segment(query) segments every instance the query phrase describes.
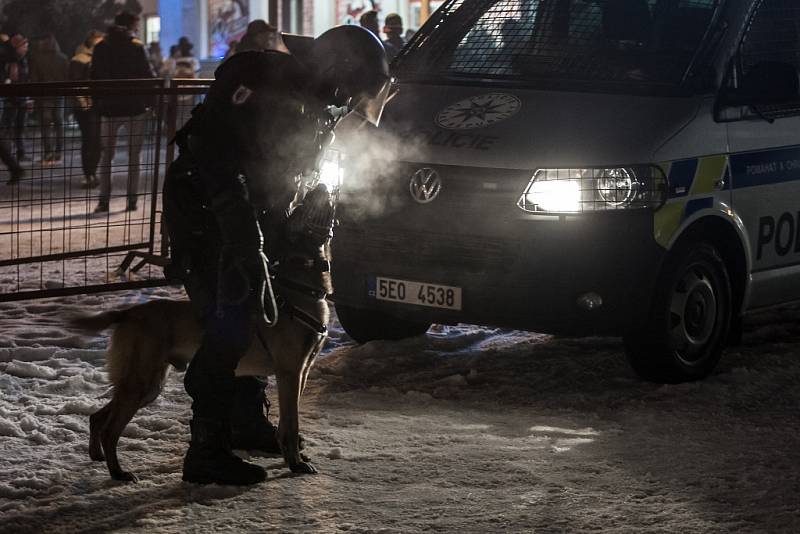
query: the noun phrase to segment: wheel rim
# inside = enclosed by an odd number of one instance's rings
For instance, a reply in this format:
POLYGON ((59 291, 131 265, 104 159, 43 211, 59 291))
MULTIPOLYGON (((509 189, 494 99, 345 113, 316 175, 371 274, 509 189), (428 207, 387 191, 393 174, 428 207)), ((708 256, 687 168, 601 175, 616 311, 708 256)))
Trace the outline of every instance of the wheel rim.
POLYGON ((678 358, 686 365, 697 365, 706 355, 704 350, 713 339, 717 328, 718 293, 710 271, 704 264, 693 264, 686 269, 673 290, 670 309, 670 337, 678 358))

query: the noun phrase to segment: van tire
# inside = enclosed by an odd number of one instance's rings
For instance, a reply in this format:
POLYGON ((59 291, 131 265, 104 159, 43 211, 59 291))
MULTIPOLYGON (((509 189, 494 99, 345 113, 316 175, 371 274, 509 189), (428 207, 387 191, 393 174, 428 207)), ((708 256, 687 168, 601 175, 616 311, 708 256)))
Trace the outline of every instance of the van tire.
POLYGON ((375 340, 398 340, 424 334, 430 327, 432 323, 411 321, 398 318, 378 310, 357 308, 336 303, 335 308, 341 326, 350 337, 360 344, 375 340))
POLYGON ((729 336, 732 318, 732 291, 727 269, 718 251, 710 243, 689 241, 678 245, 667 258, 658 279, 650 313, 643 328, 624 337, 624 342, 628 360, 637 374, 645 380, 660 383, 678 383, 702 379, 709 375, 718 363, 729 336))

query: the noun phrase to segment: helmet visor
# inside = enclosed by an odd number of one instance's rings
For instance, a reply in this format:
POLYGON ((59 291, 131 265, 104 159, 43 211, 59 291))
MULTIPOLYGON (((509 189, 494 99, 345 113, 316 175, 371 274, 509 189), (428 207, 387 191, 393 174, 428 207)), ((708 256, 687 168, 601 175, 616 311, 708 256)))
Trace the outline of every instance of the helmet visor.
POLYGON ((375 94, 371 96, 364 96, 352 106, 352 112, 358 115, 375 126, 378 126, 391 88, 391 79, 387 79, 379 91, 375 94))

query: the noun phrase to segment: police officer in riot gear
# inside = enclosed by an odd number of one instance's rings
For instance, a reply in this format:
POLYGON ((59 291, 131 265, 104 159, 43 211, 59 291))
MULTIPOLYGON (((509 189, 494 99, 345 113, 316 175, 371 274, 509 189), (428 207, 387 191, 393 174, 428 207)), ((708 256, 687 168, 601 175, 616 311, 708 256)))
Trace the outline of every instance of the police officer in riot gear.
POLYGON ((235 448, 280 452, 273 427, 264 414, 264 383, 252 377, 234 377, 235 368, 252 340, 256 321, 274 324, 278 312, 269 282, 267 256, 270 233, 284 231, 289 207, 298 190, 298 177, 313 171, 330 140, 336 120, 332 109, 345 107, 377 125, 388 91, 390 78, 382 44, 374 35, 356 26, 340 26, 327 31, 314 41, 310 52, 301 57, 277 51, 249 51, 233 55, 218 68, 208 95, 176 137, 181 155, 170 165, 164 185, 164 216, 170 239, 172 262, 166 275, 181 280, 205 324, 204 339, 186 374, 185 387, 192 400, 191 442, 184 461, 183 479, 188 482, 245 485, 261 482, 267 475, 262 467, 242 461, 230 451, 235 448))

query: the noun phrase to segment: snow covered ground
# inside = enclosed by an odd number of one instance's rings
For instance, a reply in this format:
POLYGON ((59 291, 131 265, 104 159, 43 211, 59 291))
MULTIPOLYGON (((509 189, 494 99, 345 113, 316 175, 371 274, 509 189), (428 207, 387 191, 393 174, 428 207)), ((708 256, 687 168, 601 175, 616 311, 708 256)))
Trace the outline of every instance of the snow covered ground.
POLYGON ((800 310, 787 308, 749 319, 743 346, 729 349, 716 375, 701 383, 662 387, 637 381, 627 365, 618 339, 564 339, 533 333, 468 326, 435 327, 425 336, 398 342, 376 342, 356 347, 335 323, 327 350, 313 372, 302 406, 302 427, 318 476, 291 476, 279 458, 252 458, 269 469, 268 482, 251 488, 187 485, 179 478, 188 436, 189 405, 178 373, 171 375, 164 395, 134 418, 120 441, 120 457, 141 479, 137 485, 111 481, 104 465, 88 458, 88 416, 105 401, 99 397, 108 389, 103 359, 106 337, 85 338, 65 329, 64 318, 74 312, 117 308, 148 299, 180 295, 176 289, 162 289, 0 304, 0 532, 202 532, 221 531, 338 532, 796 532, 800 531, 800 310))

